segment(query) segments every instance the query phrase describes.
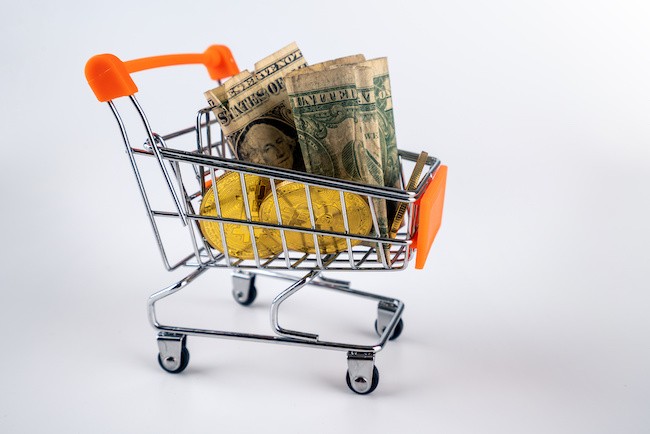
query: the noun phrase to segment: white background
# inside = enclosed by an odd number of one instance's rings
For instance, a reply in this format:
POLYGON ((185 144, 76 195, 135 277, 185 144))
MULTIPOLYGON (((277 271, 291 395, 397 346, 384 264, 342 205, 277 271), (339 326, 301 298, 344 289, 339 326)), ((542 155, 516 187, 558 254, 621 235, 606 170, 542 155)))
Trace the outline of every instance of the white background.
MULTIPOLYGON (((412 3, 332 1, 310 2, 131 2, 14 2, 4 5, 0 20, 2 104, 1 237, 2 241, 0 319, 4 349, 0 358, 0 431, 8 433, 63 432, 324 432, 551 433, 650 433, 650 292, 650 194, 649 5, 644 1, 523 1, 412 3), (83 66, 91 55, 110 51, 125 60, 159 54, 202 51, 211 43, 228 44, 242 69, 295 39, 310 63, 356 53, 389 58, 399 147, 413 151, 427 150, 450 166, 444 222, 424 271, 348 275, 354 286, 401 298, 406 304, 404 334, 376 357, 382 380, 372 396, 356 396, 344 385, 345 353, 240 342, 189 338, 190 365, 182 375, 168 375, 157 366, 155 333, 146 320, 146 297, 181 276, 164 271, 109 108, 97 102, 84 79, 83 66)), ((231 300, 228 272, 214 270, 160 312, 168 323, 268 332, 268 304, 280 287, 278 282, 259 279, 260 300, 248 310, 231 300)), ((141 102, 156 130, 163 133, 192 125, 195 111, 205 105, 202 93, 213 86, 203 68, 190 66, 136 74, 141 102)), ((374 306, 309 287, 285 308, 287 326, 373 342, 374 306)))

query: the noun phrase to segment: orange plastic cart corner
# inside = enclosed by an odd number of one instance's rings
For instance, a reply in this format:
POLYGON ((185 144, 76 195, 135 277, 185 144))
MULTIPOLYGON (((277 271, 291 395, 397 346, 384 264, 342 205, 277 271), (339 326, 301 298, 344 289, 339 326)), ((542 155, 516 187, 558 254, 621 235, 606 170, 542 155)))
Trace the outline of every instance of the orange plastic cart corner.
POLYGON ((138 90, 127 69, 124 62, 114 55, 110 54, 99 54, 89 59, 85 67, 85 75, 88 82, 95 95, 100 102, 104 102, 121 97, 135 94, 138 90))
POLYGON ((419 210, 419 215, 416 244, 416 269, 422 269, 426 262, 431 247, 441 225, 446 185, 447 171, 447 166, 441 165, 435 173, 433 179, 430 183, 420 201, 419 210))

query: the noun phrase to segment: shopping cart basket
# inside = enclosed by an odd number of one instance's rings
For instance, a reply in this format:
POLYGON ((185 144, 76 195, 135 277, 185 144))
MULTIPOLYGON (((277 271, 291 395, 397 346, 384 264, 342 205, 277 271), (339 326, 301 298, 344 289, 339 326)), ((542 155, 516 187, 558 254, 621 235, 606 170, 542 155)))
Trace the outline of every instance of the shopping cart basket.
MULTIPOLYGON (((326 271, 396 271, 405 269, 414 257, 417 268, 422 268, 440 224, 444 199, 446 168, 436 158, 428 157, 421 179, 414 189, 408 190, 373 186, 295 171, 275 168, 236 160, 224 142, 209 108, 198 110, 195 126, 165 135, 155 134, 135 96, 138 89, 129 74, 147 69, 180 64, 204 64, 212 79, 219 81, 239 72, 229 48, 215 44, 203 53, 159 56, 123 62, 114 55, 103 54, 92 57, 86 64, 86 78, 99 101, 108 103, 118 123, 130 162, 166 269, 170 271, 183 267, 193 269, 189 275, 150 296, 148 304, 149 321, 158 332, 159 364, 166 372, 179 373, 185 369, 189 361, 186 336, 191 335, 313 347, 347 352, 348 370, 345 378, 350 389, 359 394, 368 394, 377 387, 379 376, 375 363, 375 355, 400 334, 403 327, 402 314, 404 305, 400 300, 350 288, 350 282, 323 276, 326 271), (274 334, 268 335, 166 325, 159 322, 156 312, 156 302, 181 290, 210 268, 228 268, 232 269, 233 295, 238 304, 250 305, 257 295, 255 280, 257 274, 285 280, 291 283, 275 297, 270 306, 270 318, 274 334), (353 344, 321 340, 319 335, 281 327, 278 308, 290 297, 307 285, 322 287, 372 300, 378 304, 375 327, 380 339, 374 344, 353 344), (226 174, 239 177, 242 193, 247 189, 246 178, 253 175, 268 181, 275 206, 277 223, 252 218, 250 203, 242 197, 245 218, 228 218, 222 215, 217 199, 215 216, 198 212, 202 198, 212 190, 214 198, 220 198, 217 179, 226 174), (304 189, 309 211, 309 227, 283 225, 276 185, 283 181, 298 183, 304 189), (316 225, 314 207, 310 193, 315 188, 334 190, 338 195, 345 231, 340 232, 323 230, 316 225), (377 199, 407 204, 405 224, 395 238, 382 238, 379 234, 375 204, 377 199), (184 252, 179 261, 171 261, 159 228, 161 219, 176 219, 189 235, 191 252, 184 252), (357 195, 367 202, 374 230, 367 235, 357 235, 349 231, 346 201, 347 194, 357 195), (168 191, 170 205, 161 209, 152 204, 140 165, 145 158, 151 160, 164 183, 163 192, 168 191), (243 260, 230 253, 224 227, 229 224, 248 232, 253 255, 243 260), (124 103, 141 125, 144 143, 141 147, 133 147, 116 101, 128 96, 124 103), (256 230, 275 231, 280 234, 282 248, 271 255, 261 255, 256 245, 256 230), (290 251, 286 239, 295 233, 314 242, 314 251, 310 253, 290 251), (203 235, 200 224, 205 222, 217 225, 223 244, 220 250, 214 248, 203 235), (318 247, 326 239, 339 241, 342 247, 330 254, 318 247)), ((402 172, 401 183, 404 188, 404 167, 416 160, 417 154, 399 150, 399 161, 402 172)))

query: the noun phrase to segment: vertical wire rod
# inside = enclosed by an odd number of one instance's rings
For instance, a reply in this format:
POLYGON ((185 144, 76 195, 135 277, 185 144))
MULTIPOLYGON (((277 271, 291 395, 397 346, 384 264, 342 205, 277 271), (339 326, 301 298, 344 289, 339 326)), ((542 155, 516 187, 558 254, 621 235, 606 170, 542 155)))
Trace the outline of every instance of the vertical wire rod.
POLYGON ((350 238, 346 235, 350 234, 346 203, 344 193, 341 189, 339 192, 339 196, 341 204, 342 215, 346 237, 345 238, 347 246, 348 252, 348 257, 350 265, 352 269, 356 269, 350 238))
MULTIPOLYGON (((214 168, 211 167, 210 170, 212 185, 212 189, 215 200, 215 206, 218 219, 219 218, 223 218, 222 215, 220 200, 218 193, 216 176, 214 168)), ((224 225, 223 221, 219 221, 218 224, 221 237, 221 242, 226 262, 229 267, 231 263, 230 257, 227 245, 227 241, 225 235, 224 225)))
MULTIPOLYGON (((305 191, 306 193, 306 197, 310 219, 311 227, 314 230, 316 230, 315 219, 309 186, 306 184, 304 184, 305 191)), ((313 234, 316 258, 318 266, 322 270, 323 266, 317 234, 313 234)))
POLYGON ((171 268, 153 213, 139 169, 135 160, 135 156, 128 137, 125 126, 113 101, 112 100, 107 102, 111 109, 120 129, 129 159, 143 200, 145 204, 146 211, 149 218, 152 229, 153 230, 164 265, 167 270, 171 270, 171 268))
MULTIPOLYGON (((280 210, 279 201, 277 194, 274 178, 269 178, 277 217, 279 226, 282 226, 283 224, 282 218, 280 210)), ((283 250, 285 257, 285 261, 287 268, 291 268, 291 264, 284 229, 279 229, 280 233, 283 250)))
POLYGON ((173 199, 178 212, 184 226, 187 225, 187 218, 185 214, 182 210, 181 204, 168 172, 164 165, 164 161, 156 144, 153 133, 145 114, 134 95, 130 95, 129 97, 136 109, 143 123, 152 147, 153 152, 158 162, 173 199))
MULTIPOLYGON (((377 237, 381 236, 379 229, 377 216, 373 198, 368 195, 368 202, 370 207, 371 215, 373 223, 373 227, 375 231, 377 237)), ((388 266, 384 250, 384 246, 382 242, 377 242, 377 254, 380 259, 382 264, 384 268, 388 268, 388 266)))
MULTIPOLYGON (((244 173, 240 172, 239 177, 242 190, 242 198, 244 206, 246 217, 248 222, 251 223, 252 221, 250 207, 248 199, 248 195, 244 173)), ((253 227, 252 225, 248 227, 254 256, 256 265, 258 268, 261 266, 253 227)))

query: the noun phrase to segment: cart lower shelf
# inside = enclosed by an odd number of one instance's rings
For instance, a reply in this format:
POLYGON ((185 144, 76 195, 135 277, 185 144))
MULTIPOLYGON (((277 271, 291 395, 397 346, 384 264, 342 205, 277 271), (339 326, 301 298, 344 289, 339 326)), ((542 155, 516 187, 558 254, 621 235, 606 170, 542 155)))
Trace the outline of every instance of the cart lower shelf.
POLYGON ((403 330, 402 316, 404 305, 400 300, 350 288, 350 282, 324 277, 318 269, 311 271, 300 277, 266 270, 248 271, 235 270, 232 274, 233 285, 232 293, 236 302, 245 306, 251 305, 257 297, 256 276, 259 275, 291 281, 291 285, 275 297, 270 306, 271 325, 275 334, 269 335, 162 325, 156 317, 156 303, 162 299, 177 293, 191 283, 211 267, 198 267, 191 273, 175 283, 151 295, 148 304, 150 324, 158 331, 157 341, 159 350, 158 361, 162 369, 170 373, 180 373, 188 366, 190 356, 187 347, 187 336, 198 336, 283 344, 343 351, 347 352, 347 364, 346 383, 353 392, 360 394, 368 394, 376 389, 379 379, 379 373, 375 365, 375 355, 384 348, 388 341, 396 339, 403 330), (317 286, 376 301, 377 305, 377 317, 374 327, 380 339, 373 345, 361 345, 321 340, 318 335, 284 328, 279 324, 278 311, 283 302, 307 285, 317 286))

